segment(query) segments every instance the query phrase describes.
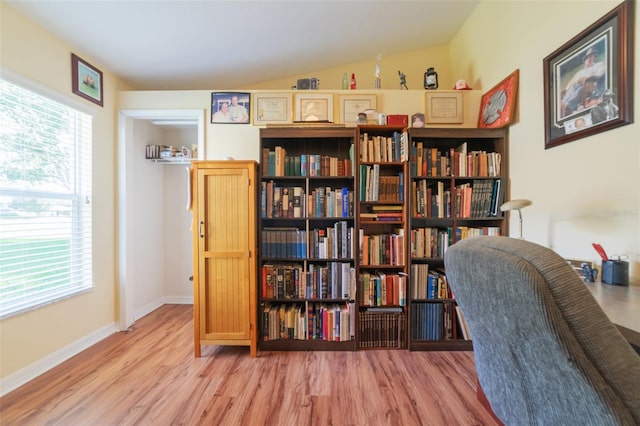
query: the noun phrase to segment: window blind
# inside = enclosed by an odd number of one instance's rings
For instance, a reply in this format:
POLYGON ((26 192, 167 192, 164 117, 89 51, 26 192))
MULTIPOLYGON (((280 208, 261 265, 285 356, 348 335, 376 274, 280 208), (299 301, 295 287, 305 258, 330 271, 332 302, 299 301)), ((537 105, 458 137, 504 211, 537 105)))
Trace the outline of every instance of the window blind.
POLYGON ((0 224, 0 319, 54 302, 93 288, 92 245, 92 208, 91 204, 92 174, 92 116, 0 78, 0 224))

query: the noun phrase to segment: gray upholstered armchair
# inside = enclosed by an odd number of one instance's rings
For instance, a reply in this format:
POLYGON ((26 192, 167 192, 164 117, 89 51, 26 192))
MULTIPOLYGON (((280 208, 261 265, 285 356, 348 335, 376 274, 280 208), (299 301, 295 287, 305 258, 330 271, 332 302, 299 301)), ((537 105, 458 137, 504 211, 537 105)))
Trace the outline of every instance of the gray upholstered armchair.
POLYGON ((473 342, 475 360, 479 381, 495 414, 507 425, 640 425, 640 358, 603 312, 581 279, 559 255, 549 249, 530 242, 504 237, 477 237, 458 242, 449 248, 444 258, 448 279, 469 326, 473 342))

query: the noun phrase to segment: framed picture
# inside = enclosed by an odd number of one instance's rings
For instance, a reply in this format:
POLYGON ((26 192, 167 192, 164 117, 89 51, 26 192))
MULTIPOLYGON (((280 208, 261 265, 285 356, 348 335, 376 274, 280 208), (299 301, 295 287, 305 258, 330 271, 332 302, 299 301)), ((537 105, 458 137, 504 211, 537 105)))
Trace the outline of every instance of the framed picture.
POLYGON ((355 125, 357 121, 359 113, 363 113, 367 110, 375 110, 377 97, 375 94, 361 94, 357 95, 340 95, 339 99, 340 101, 340 122, 346 124, 351 124, 355 125))
POLYGON ((292 122, 292 97, 291 93, 254 93, 252 102, 254 109, 253 120, 253 124, 257 125, 268 124, 288 124, 292 122))
POLYGON ((250 120, 250 93, 236 92, 213 92, 211 106, 211 123, 244 124, 248 124, 250 120))
POLYGON ((519 70, 516 70, 507 77, 483 95, 481 101, 478 123, 478 128, 498 128, 506 126, 512 122, 514 117, 519 77, 519 70))
POLYGON ((463 123, 463 102, 462 93, 458 92, 426 92, 426 123, 430 124, 445 123, 450 124, 463 123))
POLYGON ((101 71, 72 53, 71 56, 72 78, 72 92, 103 107, 103 75, 101 71))
POLYGON ((632 51, 633 29, 631 11, 632 0, 627 0, 552 53, 543 60, 544 84, 545 149, 618 127, 633 122, 633 100, 632 69, 634 61, 632 51))
POLYGON ((424 128, 425 124, 425 115, 421 113, 416 113, 411 116, 411 127, 414 128, 424 128))
POLYGON ((296 94, 295 101, 295 121, 302 122, 307 121, 311 122, 315 121, 326 122, 333 122, 333 94, 306 94, 296 94))

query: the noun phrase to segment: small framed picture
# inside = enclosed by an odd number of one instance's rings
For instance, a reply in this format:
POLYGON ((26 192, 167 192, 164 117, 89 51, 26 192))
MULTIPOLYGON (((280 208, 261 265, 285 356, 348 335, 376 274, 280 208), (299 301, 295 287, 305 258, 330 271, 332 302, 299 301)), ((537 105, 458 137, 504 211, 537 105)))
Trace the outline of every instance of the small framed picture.
POLYGON ((462 93, 458 92, 434 92, 426 92, 426 118, 425 122, 428 124, 435 124, 439 123, 454 124, 463 122, 463 102, 462 93))
POLYGON ((292 97, 291 93, 254 93, 252 102, 254 109, 253 120, 253 124, 257 125, 270 124, 288 124, 292 122, 292 97))
POLYGON ((211 123, 244 124, 248 124, 250 119, 250 93, 236 92, 212 92, 211 115, 211 123))
POLYGON ((367 94, 354 95, 348 94, 350 95, 340 95, 340 122, 346 124, 351 124, 355 125, 357 121, 359 113, 363 113, 368 110, 376 110, 376 94, 365 95, 367 94))
POLYGON ((80 96, 103 107, 103 76, 102 72, 87 62, 83 60, 73 53, 71 55, 72 77, 72 92, 80 96))
POLYGON ((424 128, 425 124, 425 118, 424 114, 420 113, 416 113, 411 116, 411 127, 414 128, 424 128))
POLYGON ((333 122, 333 94, 296 94, 295 121, 300 122, 308 121, 309 122, 333 122))

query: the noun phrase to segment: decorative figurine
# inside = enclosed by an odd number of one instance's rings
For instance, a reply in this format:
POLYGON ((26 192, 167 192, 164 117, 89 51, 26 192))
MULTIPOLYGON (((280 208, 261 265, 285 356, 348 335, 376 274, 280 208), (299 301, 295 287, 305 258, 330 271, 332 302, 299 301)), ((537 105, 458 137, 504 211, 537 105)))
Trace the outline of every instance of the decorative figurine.
POLYGON ((400 87, 401 91, 403 89, 409 90, 408 89, 406 82, 406 75, 399 70, 398 69, 398 73, 400 80, 400 87))

